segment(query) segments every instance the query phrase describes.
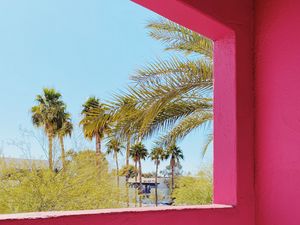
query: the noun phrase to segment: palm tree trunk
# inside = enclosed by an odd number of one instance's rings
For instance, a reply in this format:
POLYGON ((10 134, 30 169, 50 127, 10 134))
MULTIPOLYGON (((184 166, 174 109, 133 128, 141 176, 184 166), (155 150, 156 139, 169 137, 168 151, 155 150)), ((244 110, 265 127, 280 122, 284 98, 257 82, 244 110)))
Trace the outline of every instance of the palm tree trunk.
POLYGON ((119 190, 119 171, 118 156, 116 152, 115 154, 116 166, 117 180, 117 186, 119 190))
POLYGON ((142 186, 142 168, 141 161, 139 158, 139 177, 140 189, 142 186))
MULTIPOLYGON (((135 207, 137 207, 137 188, 135 188, 135 207)), ((135 184, 137 184, 137 179, 138 173, 136 173, 135 178, 135 184)), ((137 171, 137 161, 135 161, 135 171, 137 171)))
POLYGON ((157 182, 158 178, 158 161, 156 161, 156 165, 155 178, 155 205, 158 206, 158 190, 156 189, 158 189, 157 185, 158 186, 157 182))
POLYGON ((175 162, 175 159, 173 158, 172 157, 170 161, 171 173, 171 191, 172 193, 175 188, 174 175, 175 162))
POLYGON ((61 148, 61 154, 62 168, 64 170, 66 166, 65 155, 64 142, 63 137, 61 134, 59 137, 61 148))
POLYGON ((129 166, 130 148, 131 142, 130 144, 131 135, 128 135, 127 138, 126 155, 126 166, 129 166))
POLYGON ((54 135, 50 134, 48 136, 48 143, 49 147, 48 152, 48 158, 49 168, 52 172, 53 170, 53 136, 54 135))
POLYGON ((129 189, 128 178, 126 175, 126 184, 125 182, 126 188, 126 203, 128 204, 126 204, 128 208, 129 206, 129 189))
POLYGON ((114 151, 114 156, 116 165, 116 169, 117 185, 117 190, 118 188, 117 192, 118 190, 117 197, 117 201, 119 205, 120 201, 120 192, 119 177, 119 168, 118 159, 118 155, 116 151, 114 151))
MULTIPOLYGON (((131 140, 131 135, 129 135, 131 134, 127 135, 127 139, 126 154, 126 166, 128 169, 129 163, 130 154, 131 140)), ((129 195, 128 178, 126 175, 126 195, 127 203, 127 207, 129 207, 129 195)))
POLYGON ((101 139, 99 134, 97 132, 96 137, 96 154, 99 155, 100 155, 101 151, 101 139))
POLYGON ((142 195, 140 193, 139 198, 139 207, 142 207, 142 195))
POLYGON ((99 166, 100 164, 101 147, 101 139, 99 134, 97 132, 96 137, 96 165, 99 166))
POLYGON ((142 184, 142 170, 141 159, 139 159, 139 193, 140 191, 139 196, 139 206, 142 207, 142 193, 143 189, 142 184))
POLYGON ((174 162, 171 162, 171 189, 172 193, 175 187, 174 178, 174 162))

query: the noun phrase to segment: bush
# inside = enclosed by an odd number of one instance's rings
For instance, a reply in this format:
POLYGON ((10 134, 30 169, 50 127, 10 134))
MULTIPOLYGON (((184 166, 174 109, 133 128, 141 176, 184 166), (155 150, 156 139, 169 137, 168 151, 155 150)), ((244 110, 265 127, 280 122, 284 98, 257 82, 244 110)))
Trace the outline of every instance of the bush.
POLYGON ((186 176, 178 177, 176 181, 176 186, 172 194, 172 198, 174 199, 174 205, 194 205, 211 204, 212 202, 213 191, 212 174, 207 170, 208 171, 200 172, 197 177, 186 176))
POLYGON ((68 153, 69 160, 65 170, 56 173, 46 169, 29 168, 22 171, 11 167, 9 165, 1 164, 0 185, 0 213, 13 213, 39 211, 74 210, 123 207, 120 203, 122 195, 116 186, 115 178, 112 174, 108 172, 108 164, 102 155, 100 159, 96 159, 95 153, 91 151, 83 151, 79 153, 68 153), (97 161, 101 160, 96 167, 97 161))

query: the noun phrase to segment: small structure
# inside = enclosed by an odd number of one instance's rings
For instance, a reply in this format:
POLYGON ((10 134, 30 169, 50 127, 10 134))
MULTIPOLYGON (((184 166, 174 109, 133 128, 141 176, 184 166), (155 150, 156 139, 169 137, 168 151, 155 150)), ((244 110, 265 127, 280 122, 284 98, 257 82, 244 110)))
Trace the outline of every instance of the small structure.
MULTIPOLYGON (((151 188, 155 188, 156 184, 155 183, 155 178, 146 178, 142 177, 142 193, 147 195, 151 193, 151 188)), ((139 188, 140 183, 139 181, 139 177, 137 178, 130 178, 128 181, 130 187, 135 188, 139 188)), ((160 184, 158 180, 157 183, 158 186, 160 184)))

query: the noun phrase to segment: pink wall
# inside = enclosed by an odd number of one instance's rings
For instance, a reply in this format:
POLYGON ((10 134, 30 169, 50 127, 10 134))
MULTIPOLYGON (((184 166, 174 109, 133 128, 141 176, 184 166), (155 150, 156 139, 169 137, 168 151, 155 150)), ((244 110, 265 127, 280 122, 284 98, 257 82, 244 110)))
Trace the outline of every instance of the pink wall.
MULTIPOLYGON (((134 0, 138 3, 164 16, 211 38, 215 41, 215 90, 215 138, 214 143, 215 147, 214 178, 214 203, 234 205, 233 208, 172 209, 165 211, 155 211, 117 212, 105 213, 100 211, 87 215, 68 215, 42 219, 28 219, 0 220, 0 225, 5 224, 45 224, 68 225, 106 225, 122 224, 135 225, 164 224, 181 225, 185 224, 194 225, 230 225, 254 225, 254 166, 253 162, 254 124, 254 115, 253 106, 254 102, 253 87, 253 9, 252 0, 193 0, 189 1, 177 0, 134 0)), ((48 214, 42 214, 43 218, 48 214)))
POLYGON ((256 212, 258 225, 300 225, 300 208, 299 204, 300 196, 300 0, 260 0, 256 2, 256 115, 256 184, 257 208, 256 212))
POLYGON ((254 225, 254 159, 253 155, 254 149, 254 106, 253 39, 253 0, 140 0, 134 0, 140 4, 162 15, 209 37, 215 41, 215 103, 215 152, 214 175, 215 182, 214 199, 215 203, 224 204, 233 204, 234 208, 202 208, 172 209, 161 211, 134 211, 114 212, 100 211, 85 215, 67 215, 43 219, 26 219, 0 220, 0 224, 24 225, 29 224, 35 225, 44 224, 67 225, 120 225, 147 225, 151 224, 194 225, 254 225))
MULTIPOLYGON (((9 220, 0 216, 0 225, 40 225, 44 224, 67 225, 146 225, 153 224, 164 225, 168 224, 177 225, 300 225, 300 208, 297 202, 300 198, 300 57, 300 0, 254 0, 255 4, 250 0, 137 0, 135 1, 179 23, 208 36, 215 41, 215 62, 216 87, 215 94, 216 99, 215 118, 215 203, 234 204, 233 208, 175 208, 161 211, 153 210, 147 211, 143 210, 135 211, 129 210, 121 212, 115 211, 110 212, 104 211, 73 213, 49 215, 52 218, 37 219, 23 218, 19 216, 9 220), (253 156, 255 148, 255 161, 253 156)), ((45 217, 49 214, 41 214, 37 217, 45 217)))

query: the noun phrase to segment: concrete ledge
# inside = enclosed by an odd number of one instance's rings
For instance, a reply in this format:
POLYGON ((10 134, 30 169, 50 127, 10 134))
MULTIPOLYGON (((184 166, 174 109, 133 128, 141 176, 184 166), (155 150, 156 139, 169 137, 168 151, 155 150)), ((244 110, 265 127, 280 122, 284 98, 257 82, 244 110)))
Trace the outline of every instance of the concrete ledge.
POLYGON ((210 205, 185 206, 169 206, 155 207, 133 208, 106 209, 92 210, 67 211, 63 211, 41 212, 24 213, 12 214, 4 214, 0 215, 0 221, 7 220, 12 220, 33 219, 40 219, 70 216, 87 215, 107 214, 116 213, 142 212, 165 211, 188 210, 199 210, 216 209, 220 209, 233 208, 233 206, 227 205, 216 204, 212 204, 210 205))

